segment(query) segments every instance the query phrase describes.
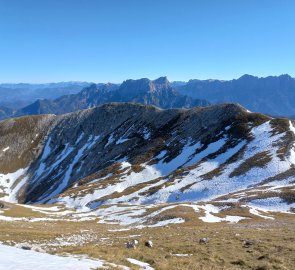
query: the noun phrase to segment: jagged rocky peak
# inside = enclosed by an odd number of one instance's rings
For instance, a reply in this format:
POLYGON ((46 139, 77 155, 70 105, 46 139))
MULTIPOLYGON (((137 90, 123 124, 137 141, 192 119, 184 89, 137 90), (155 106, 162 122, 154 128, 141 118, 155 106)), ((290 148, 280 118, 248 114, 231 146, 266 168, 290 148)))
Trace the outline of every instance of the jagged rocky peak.
POLYGON ((125 93, 128 94, 135 94, 151 92, 155 91, 155 90, 161 88, 159 89, 170 87, 170 84, 167 78, 168 77, 161 77, 155 80, 152 80, 145 78, 137 80, 127 80, 123 82, 120 88, 120 91, 125 93))
POLYGON ((135 94, 146 93, 150 88, 150 80, 146 78, 141 78, 143 79, 135 80, 130 79, 123 82, 120 87, 120 93, 128 95, 129 94, 133 95, 135 94))
POLYGON ((163 93, 161 94, 167 93, 171 95, 176 95, 178 94, 176 90, 172 87, 171 83, 168 81, 167 77, 161 77, 155 80, 151 81, 151 86, 152 84, 151 91, 154 92, 158 92, 159 94, 163 93))
POLYGON ((142 93, 146 93, 151 92, 160 91, 164 89, 171 88, 170 82, 168 81, 167 77, 161 77, 155 80, 151 80, 146 78, 135 80, 127 80, 123 82, 120 88, 120 92, 126 94, 126 95, 130 94, 137 95, 142 93))
POLYGON ((164 76, 160 77, 152 81, 156 84, 163 85, 170 85, 170 83, 167 77, 168 76, 164 76))
POLYGON ((164 77, 160 77, 157 79, 152 81, 152 82, 156 87, 161 88, 171 88, 171 85, 169 81, 165 75, 164 77))

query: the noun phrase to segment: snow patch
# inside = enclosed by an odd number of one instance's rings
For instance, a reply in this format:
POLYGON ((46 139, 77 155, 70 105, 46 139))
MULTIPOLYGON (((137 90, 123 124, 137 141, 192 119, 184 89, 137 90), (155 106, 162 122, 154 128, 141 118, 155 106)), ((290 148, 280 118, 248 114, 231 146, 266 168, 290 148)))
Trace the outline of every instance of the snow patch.
POLYGON ((198 218, 205 222, 212 223, 220 222, 224 221, 227 222, 236 223, 240 221, 241 220, 245 219, 245 217, 235 216, 227 216, 223 218, 218 217, 212 214, 217 214, 219 213, 221 209, 217 207, 210 204, 207 204, 203 206, 199 206, 199 208, 203 209, 205 212, 205 217, 198 218))
POLYGON ((129 141, 129 139, 126 139, 121 137, 116 141, 116 145, 121 144, 127 141, 129 141))
POLYGON ((282 199, 278 197, 271 197, 269 198, 252 200, 248 205, 253 208, 266 212, 273 212, 290 213, 291 209, 294 208, 295 210, 295 203, 293 203, 289 204, 282 199))
POLYGON ((0 259, 1 269, 10 270, 20 269, 25 270, 51 270, 55 269, 64 270, 70 270, 74 269, 85 270, 89 270, 95 268, 100 268, 104 266, 104 262, 100 260, 93 260, 84 258, 68 257, 64 257, 47 254, 34 251, 30 250, 25 250, 18 248, 4 245, 0 244, 0 259))
POLYGON ((0 199, 10 202, 17 202, 17 194, 22 187, 26 182, 27 178, 25 175, 27 171, 28 168, 21 168, 15 172, 6 174, 0 174, 0 191, 6 195, 0 199))
POLYGON ((113 143, 115 139, 114 138, 114 134, 113 133, 109 136, 107 144, 104 146, 106 147, 113 143))
POLYGON ((137 260, 132 258, 127 258, 128 259, 126 260, 132 264, 136 265, 140 267, 140 270, 153 270, 155 269, 151 267, 150 264, 143 262, 137 260))

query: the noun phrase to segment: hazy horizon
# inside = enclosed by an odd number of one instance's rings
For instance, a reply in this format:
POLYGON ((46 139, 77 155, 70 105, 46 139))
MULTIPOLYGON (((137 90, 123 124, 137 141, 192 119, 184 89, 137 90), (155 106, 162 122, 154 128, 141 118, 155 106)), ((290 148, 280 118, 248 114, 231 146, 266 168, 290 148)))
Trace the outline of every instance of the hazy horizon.
POLYGON ((71 83, 92 83, 96 84, 101 83, 107 83, 120 84, 127 80, 131 79, 132 80, 137 80, 145 78, 152 80, 155 80, 161 77, 167 77, 167 79, 171 82, 187 82, 190 80, 202 80, 200 81, 212 80, 225 81, 236 80, 240 78, 245 75, 247 75, 259 78, 276 77, 287 75, 288 75, 293 78, 295 78, 295 77, 288 73, 283 74, 262 76, 258 76, 254 74, 245 73, 237 77, 227 79, 219 78, 204 78, 194 77, 187 80, 173 80, 171 79, 167 76, 159 76, 155 78, 142 77, 140 78, 127 78, 122 81, 118 82, 110 81, 97 81, 93 80, 89 81, 71 80, 67 81, 65 80, 61 81, 57 81, 37 82, 25 82, 27 81, 21 82, 23 81, 15 82, 0 82, 0 85, 7 85, 12 84, 10 85, 25 84, 37 85, 39 84, 41 85, 46 84, 50 84, 71 83))

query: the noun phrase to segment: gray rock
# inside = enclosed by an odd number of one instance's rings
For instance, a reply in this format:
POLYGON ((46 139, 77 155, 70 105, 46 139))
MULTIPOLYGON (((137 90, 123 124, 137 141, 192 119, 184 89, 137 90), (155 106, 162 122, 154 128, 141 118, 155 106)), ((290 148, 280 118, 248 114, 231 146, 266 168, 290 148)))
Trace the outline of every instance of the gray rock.
POLYGON ((209 243, 209 238, 208 237, 204 237, 204 238, 199 239, 199 244, 205 244, 209 243))
POLYGON ((31 247, 25 246, 21 246, 21 249, 26 250, 31 250, 31 247))
POLYGON ((153 247, 153 242, 151 240, 147 240, 146 242, 145 240, 145 246, 151 248, 153 247))
POLYGON ((129 240, 126 244, 126 247, 129 249, 136 249, 136 247, 139 243, 139 241, 135 239, 131 239, 133 240, 129 240))
POLYGON ((256 241, 250 240, 243 240, 242 244, 244 248, 248 248, 256 243, 254 242, 256 241))

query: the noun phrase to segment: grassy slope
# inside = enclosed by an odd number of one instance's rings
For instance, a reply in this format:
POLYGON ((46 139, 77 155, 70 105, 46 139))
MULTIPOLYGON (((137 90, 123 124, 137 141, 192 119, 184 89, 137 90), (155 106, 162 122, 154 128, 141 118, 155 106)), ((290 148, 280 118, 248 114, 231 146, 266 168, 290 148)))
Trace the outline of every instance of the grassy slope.
MULTIPOLYGON (((287 269, 292 269, 295 262, 295 249, 294 234, 295 224, 293 215, 277 214, 275 221, 262 219, 258 217, 252 217, 237 224, 221 223, 203 223, 198 219, 198 215, 190 208, 178 207, 165 213, 180 216, 186 219, 186 223, 157 228, 132 229, 128 231, 108 231, 119 227, 115 225, 100 224, 95 221, 76 222, 62 221, 30 222, 24 221, 0 222, 0 241, 9 244, 22 243, 26 245, 34 244, 40 246, 48 252, 56 254, 68 253, 75 254, 86 254, 90 257, 104 259, 109 262, 113 262, 122 265, 135 267, 126 261, 126 258, 132 258, 149 263, 156 269, 164 270, 207 269, 287 269), (140 243, 138 249, 130 250, 125 248, 125 242, 133 238, 138 239, 140 243), (144 247, 144 241, 151 239, 154 243, 154 249, 144 247), (205 245, 199 244, 198 240, 203 237, 210 237, 210 242, 205 245), (247 239, 253 241, 253 245, 245 248, 243 242, 247 239), (192 254, 187 257, 178 257, 172 254, 192 254), (63 246, 57 239, 61 238, 68 243, 63 246)), ((20 206, 12 205, 10 209, 5 212, 5 216, 13 216, 17 217, 24 216, 40 217, 45 215, 20 206)))

